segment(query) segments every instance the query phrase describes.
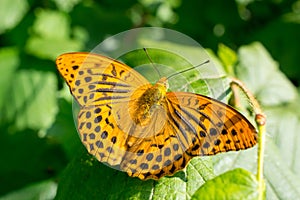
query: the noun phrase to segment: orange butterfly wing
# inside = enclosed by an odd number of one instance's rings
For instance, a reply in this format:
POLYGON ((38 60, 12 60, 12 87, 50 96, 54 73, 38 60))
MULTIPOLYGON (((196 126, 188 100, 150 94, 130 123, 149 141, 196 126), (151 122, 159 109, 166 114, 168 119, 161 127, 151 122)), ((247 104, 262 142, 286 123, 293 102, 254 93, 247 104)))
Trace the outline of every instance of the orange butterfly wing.
POLYGON ((249 148, 255 145, 257 141, 257 133, 255 127, 241 114, 230 106, 209 97, 197 94, 182 92, 176 92, 174 93, 167 93, 168 104, 172 114, 172 118, 180 122, 183 130, 178 133, 184 136, 185 134, 184 130, 191 133, 194 135, 190 141, 192 145, 188 148, 187 153, 192 156, 201 155, 213 155, 217 153, 229 151, 236 151, 249 148))
POLYGON ((66 81, 70 88, 72 94, 81 106, 87 107, 92 105, 107 104, 113 102, 117 102, 121 101, 132 94, 140 85, 147 85, 151 86, 149 82, 144 77, 128 66, 115 60, 97 54, 85 53, 67 53, 59 56, 56 60, 57 69, 66 81))

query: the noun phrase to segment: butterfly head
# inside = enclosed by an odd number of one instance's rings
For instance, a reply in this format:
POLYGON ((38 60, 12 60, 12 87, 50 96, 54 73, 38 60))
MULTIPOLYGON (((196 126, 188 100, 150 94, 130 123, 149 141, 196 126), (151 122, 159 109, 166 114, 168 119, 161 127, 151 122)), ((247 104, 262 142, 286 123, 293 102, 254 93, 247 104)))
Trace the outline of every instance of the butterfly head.
POLYGON ((162 93, 166 93, 166 91, 167 91, 169 87, 168 80, 166 77, 162 77, 155 85, 162 93))

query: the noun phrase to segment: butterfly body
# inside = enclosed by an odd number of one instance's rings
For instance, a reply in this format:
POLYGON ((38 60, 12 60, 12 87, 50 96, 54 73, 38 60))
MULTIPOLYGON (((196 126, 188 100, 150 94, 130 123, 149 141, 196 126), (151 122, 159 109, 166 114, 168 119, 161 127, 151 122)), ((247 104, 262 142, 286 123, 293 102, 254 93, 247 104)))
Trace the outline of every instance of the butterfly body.
MULTIPOLYGON (((137 100, 135 96, 133 93, 132 99, 133 99, 129 105, 129 110, 132 110, 131 115, 131 117, 135 120, 133 121, 137 124, 145 125, 148 124, 151 119, 151 117, 157 109, 164 104, 165 104, 166 93, 168 88, 167 87, 167 78, 163 77, 154 85, 149 87, 137 100)), ((167 108, 162 108, 165 109, 167 108)))
POLYGON ((78 131, 82 142, 89 153, 95 156, 98 160, 128 173, 129 176, 137 177, 143 180, 150 179, 158 179, 166 175, 171 175, 185 167, 194 156, 214 155, 221 152, 234 151, 250 148, 256 144, 257 132, 250 122, 242 115, 231 107, 212 98, 197 94, 185 92, 169 92, 167 78, 161 78, 156 84, 152 85, 140 74, 128 66, 115 60, 97 54, 79 53, 69 53, 59 56, 56 61, 57 68, 69 86, 72 94, 81 107, 78 116, 78 131))

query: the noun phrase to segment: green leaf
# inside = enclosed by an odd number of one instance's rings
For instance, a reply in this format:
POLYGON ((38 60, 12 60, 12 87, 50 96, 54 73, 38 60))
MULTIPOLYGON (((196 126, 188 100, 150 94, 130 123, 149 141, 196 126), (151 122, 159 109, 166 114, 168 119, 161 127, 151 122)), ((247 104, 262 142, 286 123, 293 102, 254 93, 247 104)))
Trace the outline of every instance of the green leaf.
POLYGON ((46 181, 40 182, 39 182, 35 184, 28 186, 19 190, 17 190, 5 195, 5 196, 0 197, 0 200, 17 200, 15 199, 24 200, 34 200, 32 199, 45 200, 54 199, 54 198, 56 194, 57 187, 57 183, 51 180, 46 181))
POLYGON ((76 130, 74 122, 77 119, 73 119, 72 108, 72 104, 63 98, 58 99, 59 111, 56 117, 55 121, 52 125, 47 131, 47 136, 52 138, 59 142, 62 146, 64 148, 65 152, 70 160, 75 156, 75 152, 77 152, 78 147, 83 145, 81 144, 77 129, 76 130))
POLYGON ((192 197, 192 200, 219 199, 243 199, 247 200, 254 199, 258 199, 258 194, 257 190, 258 186, 258 182, 256 181, 256 177, 249 172, 243 169, 234 169, 236 170, 229 171, 215 178, 208 181, 199 188, 192 197))
POLYGON ((70 33, 70 29, 69 27, 70 21, 66 14, 56 11, 41 9, 37 9, 35 15, 36 13, 36 19, 33 25, 33 32, 38 35, 45 38, 57 38, 64 39, 69 37, 70 33), (56 30, 59 28, 59 31, 56 30))
MULTIPOLYGON (((5 98, 9 91, 8 90, 13 82, 13 77, 16 70, 19 65, 20 61, 18 56, 18 52, 16 48, 9 47, 7 48, 1 48, 0 51, 0 87, 1 85, 0 94, 0 108, 1 110, 5 99, 5 98)), ((1 113, 0 115, 0 119, 3 117, 1 113)))
MULTIPOLYGON (((281 151, 273 142, 271 137, 267 137, 266 142, 265 152, 264 173, 266 185, 266 193, 267 199, 273 200, 274 199, 298 199, 300 196, 300 186, 299 179, 298 170, 293 171, 288 164, 293 161, 296 163, 293 167, 299 166, 298 158, 296 152, 291 153, 293 158, 290 161, 290 157, 281 157, 281 151)), ((252 172, 252 173, 256 173, 257 157, 256 158, 257 147, 239 152, 229 152, 225 154, 220 154, 213 157, 214 161, 214 168, 217 175, 224 173, 229 170, 236 168, 241 168, 246 169, 252 172)), ((298 139, 295 143, 296 144, 300 143, 298 139)))
POLYGON ((30 38, 29 38, 25 47, 27 52, 36 56, 43 59, 49 59, 54 60, 58 56, 57 52, 77 51, 81 49, 83 45, 83 40, 76 38, 74 39, 70 38, 71 29, 70 26, 70 19, 66 14, 61 12, 48 10, 38 9, 36 13, 36 19, 34 23, 32 32, 30 38))
POLYGON ((65 39, 47 38, 43 38, 35 36, 33 36, 28 39, 26 46, 26 51, 30 54, 32 54, 39 58, 55 60, 58 55, 57 51, 58 52, 68 52, 79 51, 82 47, 82 43, 79 41, 71 39, 65 39))
POLYGON ((104 199, 125 199, 130 197, 133 199, 139 197, 140 195, 145 196, 150 196, 151 192, 152 181, 143 182, 136 178, 129 179, 126 174, 108 167, 103 164, 98 162, 87 153, 83 146, 81 146, 76 153, 77 157, 73 159, 64 172, 61 177, 61 180, 59 184, 56 199, 97 199, 100 197, 104 199))
POLYGON ((66 12, 70 12, 73 8, 75 6, 80 2, 83 0, 54 0, 54 1, 59 9, 64 11, 66 12))
POLYGON ((29 6, 27 1, 19 0, 14 0, 13 2, 9 0, 1 0, 0 3, 0 25, 1 23, 0 30, 0 34, 4 33, 6 30, 14 28, 22 19, 25 15, 29 9, 29 6))
POLYGON ((136 50, 122 56, 121 59, 127 64, 146 77, 147 80, 154 84, 161 77, 167 77, 174 75, 168 80, 171 91, 186 91, 206 95, 212 97, 217 98, 225 91, 224 84, 226 80, 221 72, 219 76, 219 70, 220 66, 216 67, 213 62, 206 63, 202 65, 199 63, 200 66, 195 66, 190 62, 195 62, 195 59, 189 60, 175 52, 175 53, 170 50, 175 48, 182 49, 180 53, 187 52, 194 52, 195 55, 199 54, 199 50, 203 54, 203 58, 198 58, 205 61, 209 60, 208 55, 204 49, 197 50, 193 47, 190 47, 172 44, 173 43, 162 42, 161 46, 165 47, 161 49, 154 49, 148 48, 146 53, 144 50, 136 50))
POLYGON ((213 178, 215 176, 213 172, 211 162, 211 158, 207 157, 205 158, 201 158, 193 158, 189 164, 188 164, 187 168, 182 171, 177 172, 173 177, 165 177, 154 183, 153 190, 155 191, 153 195, 154 199, 190 199, 190 198, 198 188, 208 180, 213 178))
POLYGON ((248 88, 252 91, 260 102, 265 106, 270 106, 280 104, 294 100, 296 98, 297 94, 296 90, 290 82, 278 68, 278 64, 273 60, 267 51, 260 43, 257 42, 250 45, 244 46, 239 49, 238 54, 240 63, 236 67, 236 73, 238 78, 243 81, 248 88))
MULTIPOLYGON (((180 58, 185 60, 189 62, 191 67, 196 67, 202 63, 206 61, 211 59, 210 51, 203 48, 199 44, 192 40, 191 41, 185 38, 184 37, 180 44, 174 42, 166 41, 157 41, 144 38, 141 38, 139 42, 141 47, 149 47, 154 48, 157 50, 163 50, 173 54, 177 56, 177 59, 180 58), (196 44, 198 46, 192 46, 196 44)), ((211 60, 213 61, 208 64, 200 66, 197 70, 201 73, 201 78, 207 79, 211 78, 219 78, 225 76, 226 74, 222 66, 218 64, 214 64, 215 60, 211 60)), ((187 66, 182 63, 173 62, 173 60, 169 58, 168 62, 170 62, 172 67, 173 65, 175 69, 181 69, 187 66)), ((169 40, 174 39, 173 37, 169 40)), ((174 33, 171 33, 171 37, 172 35, 174 33)))
POLYGON ((1 133, 0 138, 1 143, 0 148, 0 156, 2 160, 0 167, 0 196, 14 190, 18 189, 35 182, 44 180, 58 175, 65 166, 67 161, 65 157, 64 153, 58 144, 47 138, 39 138, 37 131, 28 130, 28 129, 11 133, 11 128, 2 124, 0 128, 1 133))
POLYGON ((147 199, 151 198, 156 199, 172 199, 176 198, 183 199, 189 199, 190 197, 205 181, 214 177, 211 167, 211 163, 209 158, 205 159, 196 158, 191 161, 186 170, 177 173, 171 177, 165 177, 157 181, 152 180, 142 181, 137 178, 130 177, 125 173, 111 168, 99 162, 90 156, 86 151, 82 145, 75 157, 71 162, 62 175, 58 188, 56 199, 64 199, 68 198, 73 199, 95 199, 100 197, 106 199, 147 199))
POLYGON ((298 137, 300 125, 300 108, 299 101, 296 101, 290 104, 280 106, 267 108, 265 111, 268 117, 267 128, 269 135, 274 143, 278 147, 279 151, 277 152, 281 157, 285 159, 285 165, 288 165, 291 170, 300 177, 300 173, 298 169, 300 169, 300 160, 298 159, 300 156, 300 150, 299 146, 300 142, 300 137, 298 137))
POLYGON ((229 75, 234 75, 234 66, 237 62, 238 60, 236 52, 235 52, 231 49, 223 44, 219 44, 218 49, 218 56, 222 62, 224 67, 229 75))
MULTIPOLYGON (((264 173, 267 184, 267 199, 273 200, 274 199, 300 199, 300 185, 299 172, 294 172, 288 165, 290 161, 286 158, 280 156, 280 150, 269 137, 266 143, 265 164, 264 173)), ((298 158, 300 157, 292 157, 294 161, 299 163, 298 158)), ((299 138, 297 142, 299 143, 299 138)), ((290 152, 293 154, 295 152, 290 152)), ((296 171, 298 171, 298 167, 296 171)))
MULTIPOLYGON (((166 77, 176 73, 181 70, 188 68, 192 68, 192 65, 186 58, 178 56, 178 55, 168 51, 159 49, 149 49, 151 48, 145 50, 148 52, 146 52, 143 50, 138 50, 130 52, 122 56, 121 59, 125 61, 129 66, 133 67, 144 76, 151 82, 154 83, 161 77, 166 77), (147 54, 150 56, 148 58, 147 54)), ((185 77, 191 76, 195 76, 196 71, 192 69, 184 74, 185 77)))
POLYGON ((13 83, 5 96, 5 107, 3 107, 3 118, 8 122, 13 123, 15 127, 19 130, 29 128, 37 130, 42 129, 48 128, 54 121, 54 117, 57 111, 56 98, 56 88, 57 83, 56 78, 53 73, 35 71, 31 70, 21 70, 14 74, 13 83))

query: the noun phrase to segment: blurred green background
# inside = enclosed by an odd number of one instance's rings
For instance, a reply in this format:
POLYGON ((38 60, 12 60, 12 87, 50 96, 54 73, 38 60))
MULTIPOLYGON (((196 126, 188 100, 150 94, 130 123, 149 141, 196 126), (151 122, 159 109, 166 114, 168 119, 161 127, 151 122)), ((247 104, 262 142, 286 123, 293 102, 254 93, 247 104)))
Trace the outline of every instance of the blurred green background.
MULTIPOLYGON (((58 182, 64 169, 77 153, 77 149, 82 147, 78 138, 72 117, 71 97, 56 70, 54 61, 57 56, 64 52, 83 51, 90 51, 105 38, 118 33, 132 28, 148 26, 166 27, 184 33, 197 41, 204 47, 210 49, 217 54, 221 43, 237 52, 241 46, 259 41, 279 64, 279 68, 293 84, 293 90, 299 90, 300 78, 299 56, 300 48, 300 0, 227 0, 216 0, 212 1, 192 0, 187 1, 179 0, 103 0, 99 1, 87 0, 0 0, 0 155, 0 199, 51 199, 55 197, 58 182)), ((276 107, 274 112, 279 116, 278 121, 289 119, 289 114, 284 119, 280 118, 286 110, 284 107, 276 107)), ((299 108, 298 100, 291 102, 283 102, 282 106, 289 106, 294 111, 299 108)), ((291 112, 295 121, 295 127, 299 127, 299 113, 291 112)), ((286 124, 282 124, 278 129, 283 135, 287 130, 286 124)), ((291 171, 297 171, 295 167, 291 171)), ((294 150, 299 152, 299 148, 294 150)), ((262 68, 265 66, 256 66, 262 68)))

